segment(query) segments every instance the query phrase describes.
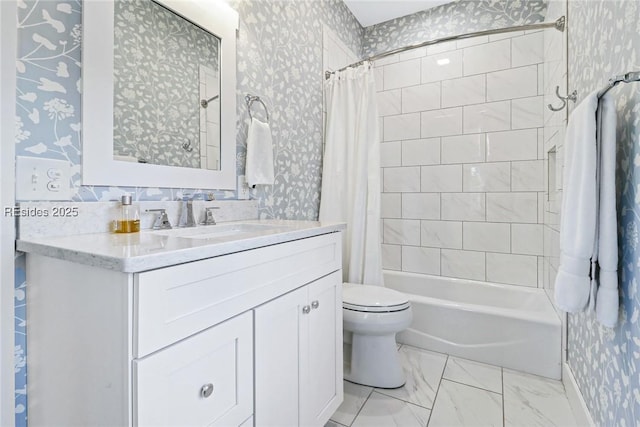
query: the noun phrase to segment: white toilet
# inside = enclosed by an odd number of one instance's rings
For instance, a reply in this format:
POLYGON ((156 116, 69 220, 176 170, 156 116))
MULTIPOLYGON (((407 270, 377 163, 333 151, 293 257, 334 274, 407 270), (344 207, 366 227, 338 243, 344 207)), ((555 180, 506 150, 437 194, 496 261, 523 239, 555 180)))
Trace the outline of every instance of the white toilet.
POLYGON ((409 326, 412 319, 411 305, 406 296, 399 292, 380 286, 375 286, 343 283, 343 326, 344 330, 352 333, 352 344, 350 368, 345 371, 344 378, 351 382, 379 388, 397 388, 405 385, 405 378, 400 362, 395 339, 395 335, 409 326))

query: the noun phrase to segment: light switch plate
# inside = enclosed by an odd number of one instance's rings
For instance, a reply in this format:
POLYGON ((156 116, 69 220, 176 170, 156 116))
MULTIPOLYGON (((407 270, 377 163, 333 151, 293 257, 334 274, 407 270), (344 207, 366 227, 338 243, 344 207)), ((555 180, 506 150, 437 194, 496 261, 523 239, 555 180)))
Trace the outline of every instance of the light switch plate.
POLYGON ((71 168, 68 161, 33 157, 16 156, 16 199, 20 201, 32 201, 47 200, 58 201, 69 200, 71 196, 70 185, 70 174, 71 168))

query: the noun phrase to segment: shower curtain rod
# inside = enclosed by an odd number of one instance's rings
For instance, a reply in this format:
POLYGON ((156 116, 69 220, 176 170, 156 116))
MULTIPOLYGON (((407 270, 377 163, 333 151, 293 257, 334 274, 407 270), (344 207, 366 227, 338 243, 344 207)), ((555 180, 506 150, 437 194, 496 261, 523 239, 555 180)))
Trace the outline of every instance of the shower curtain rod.
POLYGON ((550 28, 554 28, 559 31, 564 31, 566 21, 564 15, 554 22, 532 24, 496 29, 479 31, 458 35, 439 38, 420 43, 399 48, 372 56, 334 71, 325 71, 325 78, 327 79, 334 73, 345 70, 349 68, 358 66, 366 62, 376 60, 399 53, 418 48, 433 45, 441 42, 465 39, 478 36, 499 34, 516 31, 523 31, 550 28))

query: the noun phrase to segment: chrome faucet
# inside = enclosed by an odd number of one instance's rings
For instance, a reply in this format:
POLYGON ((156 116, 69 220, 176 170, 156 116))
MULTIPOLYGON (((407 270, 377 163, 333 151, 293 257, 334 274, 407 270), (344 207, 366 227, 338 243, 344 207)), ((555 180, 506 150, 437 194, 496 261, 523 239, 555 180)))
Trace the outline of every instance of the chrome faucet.
POLYGON ((172 227, 169 220, 165 209, 147 209, 146 212, 158 212, 158 215, 155 220, 151 228, 155 230, 166 229, 172 229, 172 227))
POLYGON ((188 196, 183 196, 182 203, 182 208, 180 216, 177 227, 195 227, 196 224, 193 213, 193 199, 189 199, 188 196))
POLYGON ((220 209, 219 207, 206 207, 205 210, 205 216, 203 222, 201 222, 201 225, 216 225, 216 223, 215 219, 213 215, 213 210, 220 209))

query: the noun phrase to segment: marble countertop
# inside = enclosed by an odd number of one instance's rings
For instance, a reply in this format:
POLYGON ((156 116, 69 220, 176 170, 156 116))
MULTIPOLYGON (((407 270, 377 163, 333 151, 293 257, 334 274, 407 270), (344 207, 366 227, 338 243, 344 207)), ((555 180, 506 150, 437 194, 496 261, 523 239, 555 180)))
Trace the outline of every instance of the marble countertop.
POLYGON ((191 234, 200 229, 203 235, 214 232, 216 227, 238 224, 264 224, 273 226, 266 230, 253 230, 235 235, 222 233, 218 236, 202 239, 186 238, 170 234, 181 232, 144 230, 138 233, 124 234, 100 233, 76 235, 60 237, 17 239, 17 250, 128 273, 138 272, 170 266, 286 242, 344 230, 346 226, 342 223, 327 223, 311 221, 261 220, 226 222, 219 225, 197 227, 196 229, 182 229, 191 234))

